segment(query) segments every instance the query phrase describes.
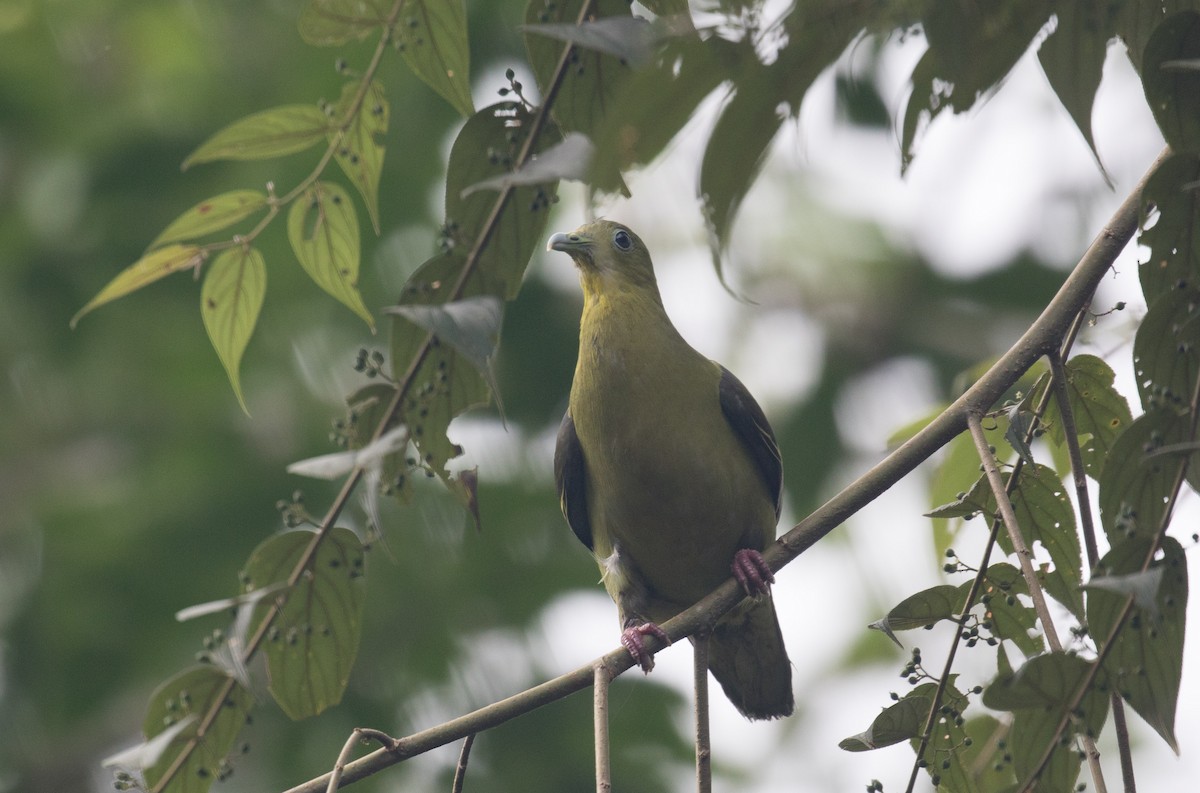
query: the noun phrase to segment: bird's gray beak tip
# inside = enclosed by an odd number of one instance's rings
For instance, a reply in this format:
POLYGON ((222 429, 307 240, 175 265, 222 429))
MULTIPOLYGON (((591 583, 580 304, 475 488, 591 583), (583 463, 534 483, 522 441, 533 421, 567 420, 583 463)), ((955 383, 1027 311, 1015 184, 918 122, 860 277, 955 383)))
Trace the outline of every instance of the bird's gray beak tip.
POLYGON ((554 234, 547 240, 546 251, 558 251, 565 250, 571 241, 568 234, 561 232, 554 234))

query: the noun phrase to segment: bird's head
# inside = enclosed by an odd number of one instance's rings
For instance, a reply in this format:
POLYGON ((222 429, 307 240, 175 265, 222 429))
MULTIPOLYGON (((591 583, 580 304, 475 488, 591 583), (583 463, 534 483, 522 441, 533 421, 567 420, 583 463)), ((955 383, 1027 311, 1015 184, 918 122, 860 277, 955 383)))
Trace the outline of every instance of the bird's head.
POLYGON ((608 287, 622 285, 651 290, 657 296, 657 289, 650 255, 642 240, 624 225, 608 220, 601 219, 583 225, 571 232, 552 234, 547 244, 547 250, 566 252, 580 269, 585 291, 590 289, 603 290, 608 287))

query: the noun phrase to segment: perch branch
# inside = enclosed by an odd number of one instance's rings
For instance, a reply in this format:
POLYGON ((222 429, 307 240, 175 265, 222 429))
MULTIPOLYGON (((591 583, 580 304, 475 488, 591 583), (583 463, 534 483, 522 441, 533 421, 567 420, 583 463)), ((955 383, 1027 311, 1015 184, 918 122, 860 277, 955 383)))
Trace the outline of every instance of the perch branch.
POLYGON ((695 733, 696 767, 697 789, 698 793, 712 793, 711 767, 711 747, 709 723, 708 674, 709 634, 705 632, 697 632, 693 637, 695 733))

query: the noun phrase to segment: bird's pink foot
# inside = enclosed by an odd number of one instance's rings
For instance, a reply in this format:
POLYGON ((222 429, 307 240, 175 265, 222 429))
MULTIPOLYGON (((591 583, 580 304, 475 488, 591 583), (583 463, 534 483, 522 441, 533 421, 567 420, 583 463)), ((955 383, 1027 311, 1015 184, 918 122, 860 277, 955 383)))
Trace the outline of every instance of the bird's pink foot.
POLYGON ((653 636, 658 638, 668 645, 671 643, 669 638, 665 631, 656 624, 651 622, 628 625, 621 634, 620 641, 630 654, 635 662, 648 674, 653 668, 654 664, 653 654, 646 649, 643 636, 653 636))
POLYGON ((751 549, 742 549, 736 552, 731 567, 734 576, 748 595, 753 597, 768 594, 770 589, 770 585, 774 583, 774 574, 759 551, 751 549))

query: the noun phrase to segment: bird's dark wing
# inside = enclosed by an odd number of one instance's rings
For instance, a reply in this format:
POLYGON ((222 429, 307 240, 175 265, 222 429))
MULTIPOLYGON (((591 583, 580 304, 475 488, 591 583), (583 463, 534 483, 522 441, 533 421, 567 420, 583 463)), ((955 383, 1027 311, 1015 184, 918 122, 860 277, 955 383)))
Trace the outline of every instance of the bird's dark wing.
POLYGON ((574 533, 589 550, 593 549, 592 533, 587 511, 584 456, 569 410, 564 416, 558 433, 554 461, 555 478, 562 511, 574 533))
MULTIPOLYGON (((781 509, 782 479, 782 459, 773 431, 760 407, 746 388, 731 372, 722 367, 719 388, 720 405, 728 422, 753 459, 774 502, 777 520, 781 509)), ((560 431, 560 445, 562 436, 560 431)))

